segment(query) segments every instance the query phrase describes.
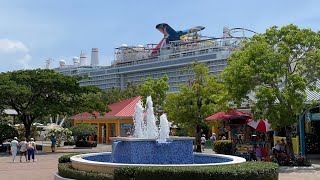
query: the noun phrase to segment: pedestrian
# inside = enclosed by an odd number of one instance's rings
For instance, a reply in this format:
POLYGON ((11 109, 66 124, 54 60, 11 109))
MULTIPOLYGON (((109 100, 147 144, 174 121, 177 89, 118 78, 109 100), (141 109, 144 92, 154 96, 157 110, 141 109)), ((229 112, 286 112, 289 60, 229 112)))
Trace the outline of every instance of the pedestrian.
POLYGON ((214 152, 214 144, 216 140, 216 134, 214 133, 212 133, 212 136, 210 138, 212 149, 214 152))
POLYGON ((33 138, 30 138, 30 142, 29 140, 27 148, 28 156, 28 162, 30 162, 30 156, 32 157, 33 161, 34 162, 35 162, 35 158, 34 155, 36 148, 36 143, 35 143, 33 138))
POLYGON ((51 141, 51 148, 52 152, 55 152, 56 140, 56 138, 53 134, 50 139, 51 141))
POLYGON ((20 143, 19 142, 20 150, 20 162, 22 162, 22 157, 24 154, 26 162, 27 162, 27 147, 28 143, 26 141, 24 137, 20 143))
POLYGON ((12 159, 14 163, 15 161, 15 160, 18 148, 19 142, 17 140, 19 139, 16 137, 14 137, 14 141, 13 139, 10 144, 11 148, 12 159))
POLYGON ((262 144, 258 145, 256 145, 255 149, 256 159, 257 161, 261 161, 262 157, 262 144))
POLYGON ((284 139, 281 139, 280 151, 284 153, 288 152, 287 151, 287 147, 286 143, 284 139))
POLYGON ((202 151, 204 151, 206 140, 205 134, 203 134, 201 138, 201 141, 202 151))

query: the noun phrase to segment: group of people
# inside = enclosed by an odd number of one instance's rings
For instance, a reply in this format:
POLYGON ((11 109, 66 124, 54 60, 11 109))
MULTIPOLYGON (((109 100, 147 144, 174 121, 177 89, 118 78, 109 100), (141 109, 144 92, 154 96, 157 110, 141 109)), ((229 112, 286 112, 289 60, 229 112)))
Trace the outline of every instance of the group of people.
MULTIPOLYGON (((210 138, 212 150, 214 150, 214 144, 216 140, 216 134, 214 133, 212 133, 212 136, 210 138)), ((201 146, 203 152, 205 147, 206 141, 206 137, 204 133, 201 138, 201 146)))
POLYGON ((280 140, 277 140, 275 146, 273 148, 273 153, 274 155, 278 155, 280 153, 285 153, 286 151, 286 144, 284 140, 285 139, 281 139, 281 143, 280 140))
POLYGON ((264 160, 264 159, 268 154, 267 149, 266 151, 265 147, 261 144, 257 145, 254 145, 254 149, 253 151, 255 154, 256 155, 251 157, 253 157, 252 159, 256 161, 260 161, 264 160))
POLYGON ((27 142, 26 139, 22 139, 19 143, 17 137, 14 137, 10 144, 11 148, 12 159, 14 163, 18 150, 20 151, 20 162, 22 162, 22 156, 26 156, 25 157, 26 162, 30 162, 30 158, 32 158, 33 162, 35 161, 35 156, 34 156, 36 149, 36 143, 35 143, 33 138, 30 138, 30 141, 27 142), (27 157, 28 155, 28 159, 27 157))

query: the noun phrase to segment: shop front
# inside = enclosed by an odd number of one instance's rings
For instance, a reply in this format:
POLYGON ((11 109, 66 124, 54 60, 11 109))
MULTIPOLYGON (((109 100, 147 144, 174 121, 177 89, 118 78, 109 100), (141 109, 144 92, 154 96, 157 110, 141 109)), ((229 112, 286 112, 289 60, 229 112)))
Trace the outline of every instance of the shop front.
POLYGON ((132 98, 113 104, 109 105, 110 111, 103 115, 97 112, 91 113, 86 112, 75 115, 70 118, 74 120, 74 124, 90 124, 95 125, 97 130, 96 137, 91 137, 90 139, 98 142, 99 143, 111 143, 110 137, 123 137, 130 136, 132 133, 133 123, 133 119, 135 111, 135 106, 137 102, 141 100, 140 96, 132 98))

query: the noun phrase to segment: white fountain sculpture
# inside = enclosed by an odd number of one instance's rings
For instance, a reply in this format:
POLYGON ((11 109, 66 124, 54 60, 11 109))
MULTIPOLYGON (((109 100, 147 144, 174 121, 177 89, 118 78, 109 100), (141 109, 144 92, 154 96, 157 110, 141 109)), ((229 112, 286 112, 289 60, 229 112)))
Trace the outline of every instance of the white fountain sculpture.
POLYGON ((154 114, 153 106, 153 102, 152 101, 151 96, 148 96, 146 105, 147 117, 145 121, 144 118, 144 111, 141 100, 136 105, 135 113, 134 118, 134 137, 139 138, 154 139, 158 139, 158 142, 166 142, 167 138, 169 138, 169 127, 167 118, 165 114, 161 115, 160 120, 160 132, 159 129, 156 125, 156 118, 154 114))

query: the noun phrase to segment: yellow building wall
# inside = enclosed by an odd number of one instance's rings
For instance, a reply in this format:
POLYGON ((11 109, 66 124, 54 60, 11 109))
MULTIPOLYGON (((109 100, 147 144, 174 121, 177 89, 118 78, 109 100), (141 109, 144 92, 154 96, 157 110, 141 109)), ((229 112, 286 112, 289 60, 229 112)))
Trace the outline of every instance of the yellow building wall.
MULTIPOLYGON (((295 137, 297 138, 292 138, 293 150, 295 154, 299 154, 299 136, 295 137)), ((277 140, 281 141, 283 138, 286 143, 286 137, 276 136, 274 136, 274 143, 275 145, 277 140)))
POLYGON ((74 124, 97 124, 97 137, 98 143, 102 143, 102 127, 105 123, 107 125, 106 128, 106 133, 107 137, 106 142, 110 142, 109 139, 109 133, 110 131, 109 126, 110 128, 109 124, 115 124, 115 132, 116 136, 120 136, 120 124, 127 123, 133 123, 133 120, 131 119, 85 119, 81 120, 74 120, 74 124))

